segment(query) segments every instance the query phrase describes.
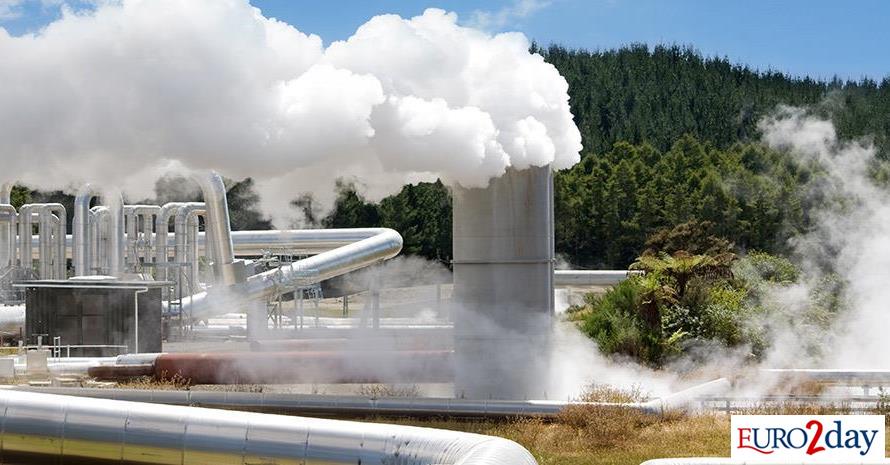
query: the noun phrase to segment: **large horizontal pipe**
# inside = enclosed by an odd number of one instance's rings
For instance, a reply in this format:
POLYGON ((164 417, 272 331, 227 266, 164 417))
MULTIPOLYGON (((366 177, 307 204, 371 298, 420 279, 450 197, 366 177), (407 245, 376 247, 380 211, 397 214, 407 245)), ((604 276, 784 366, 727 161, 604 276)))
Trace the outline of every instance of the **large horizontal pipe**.
POLYGON ((281 292, 286 292, 302 286, 307 286, 366 267, 394 257, 401 251, 403 240, 399 233, 390 229, 382 228, 373 236, 303 259, 287 264, 275 269, 251 276, 244 283, 228 287, 225 292, 212 294, 201 292, 184 299, 181 311, 198 319, 229 311, 233 305, 237 307, 248 302, 262 302, 281 292))
POLYGON ((382 464, 417 465, 536 465, 534 458, 522 447, 509 440, 488 436, 423 428, 284 416, 133 402, 118 401, 5 390, 0 390, 0 410, 3 427, 0 433, 0 455, 3 463, 14 464, 78 463, 98 465, 123 464, 232 465, 265 464, 272 465, 322 463, 329 465, 382 464))
POLYGON ((653 401, 632 403, 595 403, 537 400, 481 400, 434 398, 375 398, 355 396, 338 396, 279 393, 184 390, 178 391, 160 390, 66 388, 38 388, 24 387, 16 389, 54 394, 179 405, 191 405, 231 409, 272 410, 291 414, 337 416, 424 416, 487 418, 522 417, 552 417, 573 406, 583 406, 637 409, 647 413, 658 414, 695 407, 696 402, 704 395, 725 392, 730 387, 725 379, 718 379, 653 401))
MULTIPOLYGON (((645 461, 640 465, 748 465, 755 463, 758 465, 811 465, 815 462, 809 461, 777 461, 773 462, 767 461, 760 461, 754 462, 723 457, 691 457, 689 458, 672 458, 656 459, 645 461)), ((839 460, 831 463, 858 464, 883 465, 890 464, 890 460, 858 462, 854 460, 839 460)))
MULTIPOLYGON (((356 228, 352 229, 283 230, 253 231, 232 231, 232 238, 235 256, 252 257, 261 256, 267 252, 275 252, 286 251, 290 254, 297 255, 313 255, 338 248, 358 241, 372 237, 386 230, 385 228, 356 228)), ((206 234, 202 231, 198 236, 198 252, 206 255, 206 234)), ((72 235, 68 235, 66 239, 67 243, 67 257, 71 258, 73 243, 72 235)), ((175 243, 175 234, 168 232, 167 243, 175 243)), ((33 235, 32 242, 36 248, 39 243, 39 236, 33 235)), ((40 258, 35 252, 33 259, 40 258)))
POLYGON ((558 287, 577 286, 609 286, 617 284, 635 275, 642 274, 640 271, 616 270, 554 270, 554 285, 558 287))
POLYGON ((0 335, 11 336, 19 336, 23 330, 25 321, 25 305, 6 306, 0 305, 0 335))
POLYGON ((257 340, 251 342, 251 351, 258 352, 305 351, 324 351, 367 350, 372 347, 381 350, 453 350, 453 337, 438 337, 411 336, 412 330, 406 330, 402 336, 396 333, 395 337, 380 337, 373 334, 360 338, 298 339, 257 340))
MULTIPOLYGON (((232 238, 235 255, 239 257, 256 257, 268 252, 286 251, 295 255, 314 255, 348 245, 384 232, 385 228, 355 228, 350 229, 284 230, 252 231, 233 231, 232 238)), ((614 285, 640 272, 622 270, 555 270, 554 275, 555 286, 581 286, 614 285)), ((198 252, 205 256, 206 234, 202 232, 198 234, 198 252)), ((34 246, 33 258, 38 259, 37 247, 39 243, 39 236, 34 235, 32 239, 34 246)), ((67 256, 71 259, 72 239, 70 234, 67 238, 67 256)), ((168 233, 168 243, 175 243, 175 233, 168 233)))
POLYGON ((858 383, 886 384, 890 383, 890 370, 886 369, 774 369, 760 369, 762 375, 778 377, 789 377, 827 383, 847 383, 860 384, 858 383))
MULTIPOLYGON (((265 384, 288 383, 360 383, 447 382, 453 380, 452 353, 444 350, 432 351, 368 351, 305 352, 240 352, 218 353, 167 353, 158 355, 153 363, 155 377, 159 379, 182 379, 194 384, 265 384)), ((120 377, 120 373, 115 373, 113 368, 106 366, 89 372, 90 376, 120 377)))

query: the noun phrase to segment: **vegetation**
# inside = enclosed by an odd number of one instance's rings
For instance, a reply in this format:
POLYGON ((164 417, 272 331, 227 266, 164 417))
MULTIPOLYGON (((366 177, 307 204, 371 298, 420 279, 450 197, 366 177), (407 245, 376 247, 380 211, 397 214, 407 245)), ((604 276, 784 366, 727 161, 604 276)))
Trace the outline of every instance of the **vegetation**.
POLYGON ((609 151, 617 142, 626 141, 635 144, 647 143, 664 152, 687 133, 722 149, 738 143, 758 140, 757 122, 778 105, 813 106, 824 116, 833 118, 843 139, 873 134, 885 153, 890 135, 890 75, 880 83, 867 79, 856 82, 838 80, 819 81, 808 78, 794 78, 775 71, 757 71, 743 65, 732 64, 727 58, 706 58, 692 48, 676 46, 656 46, 652 49, 640 43, 615 50, 600 51, 570 50, 560 46, 552 46, 546 49, 533 47, 559 70, 568 82, 572 108, 587 151, 597 153, 609 151))
MULTIPOLYGON (((801 276, 799 271, 788 259, 753 250, 740 258, 728 251, 732 246, 727 240, 707 235, 707 224, 687 223, 666 231, 659 231, 647 241, 648 250, 630 267, 645 273, 622 282, 602 294, 589 293, 584 304, 570 308, 569 313, 583 332, 595 340, 604 353, 629 357, 657 368, 678 355, 693 355, 700 349, 719 347, 745 349, 753 359, 762 356, 768 348, 769 332, 791 317, 783 304, 772 297, 776 291, 796 284, 801 276)), ((830 276, 810 294, 806 312, 794 316, 803 319, 802 326, 814 329, 814 333, 830 327, 841 306, 842 287, 830 276)))
MULTIPOLYGON (((530 451, 541 465, 584 465, 591 464, 614 465, 638 465, 647 460, 659 458, 694 457, 728 457, 730 442, 729 416, 720 414, 686 415, 673 413, 662 416, 648 415, 632 410, 590 406, 570 408, 553 421, 530 419, 504 421, 474 421, 399 419, 375 418, 370 421, 447 429, 499 436, 516 441, 530 451)), ((797 414, 804 415, 845 413, 842 408, 795 404, 759 407, 740 413, 757 414, 797 414)))

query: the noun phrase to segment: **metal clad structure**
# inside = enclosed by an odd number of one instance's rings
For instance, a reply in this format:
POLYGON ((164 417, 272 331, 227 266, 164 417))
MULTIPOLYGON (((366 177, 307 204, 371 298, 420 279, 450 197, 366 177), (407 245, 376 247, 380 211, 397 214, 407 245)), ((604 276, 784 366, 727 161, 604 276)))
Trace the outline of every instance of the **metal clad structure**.
MULTIPOLYGON (((36 281, 23 283, 26 289, 26 300, 25 337, 31 343, 36 343, 37 335, 43 335, 43 344, 51 344, 54 337, 60 337, 62 345, 127 345, 132 353, 136 347, 136 332, 138 327, 138 352, 161 352, 161 289, 164 283, 148 282, 122 282, 116 281, 104 283, 93 282, 80 284, 69 281, 36 281), (136 299, 138 299, 138 325, 137 314, 136 299)), ((82 349, 84 353, 71 353, 75 355, 94 356, 116 355, 119 350, 93 349, 82 349)))
POLYGON ((544 390, 546 361, 542 355, 548 352, 548 336, 553 310, 553 187, 550 166, 518 171, 510 170, 502 177, 492 180, 487 189, 455 188, 453 232, 454 262, 454 305, 456 365, 455 394, 469 398, 495 398, 506 399, 545 398, 544 390))

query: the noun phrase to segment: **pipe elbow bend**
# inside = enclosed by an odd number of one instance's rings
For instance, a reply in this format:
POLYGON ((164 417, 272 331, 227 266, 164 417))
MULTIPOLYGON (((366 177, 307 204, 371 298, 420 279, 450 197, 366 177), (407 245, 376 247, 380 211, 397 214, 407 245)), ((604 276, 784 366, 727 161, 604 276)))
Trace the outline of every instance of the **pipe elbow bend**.
POLYGON ((402 250, 403 246, 403 238, 397 231, 386 228, 381 234, 385 240, 389 250, 392 251, 392 256, 388 257, 390 258, 398 254, 402 250))
POLYGON ((537 465, 536 460, 529 451, 514 441, 493 437, 488 440, 482 442, 476 445, 460 458, 454 465, 537 465))

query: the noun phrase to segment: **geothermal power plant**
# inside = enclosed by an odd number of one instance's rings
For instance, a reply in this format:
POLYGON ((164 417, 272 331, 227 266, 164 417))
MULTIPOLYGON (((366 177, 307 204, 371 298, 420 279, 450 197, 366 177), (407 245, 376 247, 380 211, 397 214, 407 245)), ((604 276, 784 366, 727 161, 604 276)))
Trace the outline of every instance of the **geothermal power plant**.
MULTIPOLYGON (((553 181, 550 166, 508 171, 484 188, 453 187, 453 290, 449 299, 440 299, 441 282, 435 283, 439 316, 392 317, 384 315, 379 295, 386 290, 386 262, 400 255, 403 243, 400 233, 387 228, 231 231, 224 179, 210 171, 191 176, 203 194, 203 202, 173 202, 162 205, 126 205, 120 192, 94 185, 83 186, 75 196, 71 231, 65 230, 69 213, 61 204, 10 205, 11 181, 0 190, 0 327, 7 356, 0 357, 0 377, 11 383, 0 389, 0 463, 283 464, 297 463, 536 464, 534 458, 518 444, 501 438, 421 428, 268 414, 264 412, 330 417, 389 416, 492 418, 554 417, 577 401, 548 397, 561 380, 549 364, 563 355, 555 336, 554 288, 612 285, 628 277, 626 271, 554 270, 553 181), (343 299, 343 317, 313 315, 311 309, 321 297, 343 299), (118 388, 118 382, 170 383, 174 389, 118 388), (348 297, 359 293, 365 298, 359 317, 348 317, 348 297), (188 385, 248 385, 248 389, 184 389, 188 385), (381 391, 354 392, 365 385, 382 386, 381 391), (385 390, 409 384, 407 395, 385 390), (316 386, 325 386, 335 394, 316 393, 316 386), (255 386, 286 386, 269 392, 255 386)), ((731 381, 721 378, 649 401, 602 405, 659 414, 667 410, 694 408, 724 409, 731 381)), ((760 370, 757 377, 866 387, 887 384, 886 371, 760 370)), ((844 397, 851 407, 871 405, 871 398, 844 397)))
MULTIPOLYGON (((391 324, 380 316, 380 279, 371 271, 358 288, 368 296, 360 319, 344 319, 345 324, 326 325, 304 311, 327 290, 347 299, 350 292, 328 285, 333 279, 380 265, 400 254, 403 237, 392 229, 231 231, 224 180, 210 171, 192 177, 203 194, 203 202, 175 202, 162 205, 125 205, 121 193, 96 184, 83 186, 75 197, 71 232, 66 229, 68 212, 61 204, 28 204, 16 209, 9 203, 13 182, 3 184, 0 200, 0 327, 9 355, 0 361, 0 376, 32 381, 3 390, 3 439, 0 451, 3 463, 139 463, 301 463, 316 460, 337 463, 422 463, 534 463, 534 458, 513 442, 476 435, 403 427, 201 409, 187 406, 291 410, 332 415, 389 413, 480 416, 555 415, 563 404, 535 401, 547 396, 547 358, 556 284, 578 285, 611 284, 625 277, 625 272, 554 271, 553 191, 550 167, 508 172, 485 188, 454 188, 454 288, 446 318, 431 323, 405 318, 391 324), (203 384, 291 384, 296 385, 380 383, 453 386, 453 398, 391 398, 311 395, 303 396, 201 391, 152 391, 58 387, 77 379, 98 383, 146 378, 203 384), (242 339, 242 350, 228 350, 219 338, 242 339), (219 318, 237 319, 238 324, 211 324, 219 318)), ((685 401, 696 393, 723 387, 724 380, 689 393, 629 407, 650 411, 685 401)))
MULTIPOLYGON (((120 194, 91 184, 79 189, 74 204, 72 232, 66 231, 66 208, 60 204, 27 204, 17 210, 9 204, 10 184, 4 184, 2 195, 0 322, 6 343, 49 351, 48 368, 63 372, 69 357, 96 378, 117 379, 140 375, 181 378, 200 383, 453 382, 455 395, 472 399, 543 399, 547 389, 539 384, 553 311, 554 261, 552 176, 549 167, 509 172, 485 189, 455 188, 454 243, 454 292, 449 307, 453 322, 424 326, 413 322, 381 328, 377 317, 372 327, 301 331, 291 310, 289 327, 279 324, 282 317, 269 311, 276 305, 309 305, 306 296, 324 293, 319 283, 379 264, 398 255, 403 244, 399 232, 387 229, 231 231, 223 178, 211 172, 193 177, 203 194, 204 202, 175 202, 162 205, 125 205, 120 194), (230 314, 244 314, 243 334, 257 351, 164 354, 163 340, 199 338, 215 330, 195 324, 230 314), (139 363, 109 362, 110 357, 136 355, 139 363), (269 262, 270 253, 303 258, 269 262)), ((564 281, 573 284, 604 284, 621 278, 624 273, 561 272, 564 281)))

